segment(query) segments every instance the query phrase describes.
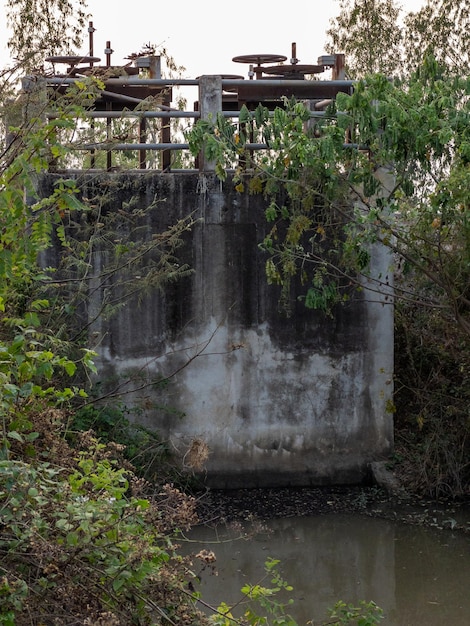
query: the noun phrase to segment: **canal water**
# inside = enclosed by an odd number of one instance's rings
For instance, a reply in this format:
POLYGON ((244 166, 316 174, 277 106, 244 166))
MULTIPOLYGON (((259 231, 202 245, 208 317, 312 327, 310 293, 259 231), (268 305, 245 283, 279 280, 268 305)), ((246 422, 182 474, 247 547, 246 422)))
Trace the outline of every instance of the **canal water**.
POLYGON ((269 578, 263 580, 264 564, 268 558, 280 559, 279 568, 283 578, 294 587, 290 595, 294 601, 288 612, 302 625, 321 623, 328 615, 328 611, 338 600, 356 604, 362 600, 376 602, 384 611, 383 626, 470 626, 470 537, 450 530, 437 530, 353 514, 336 514, 310 517, 294 517, 270 520, 253 534, 249 525, 241 529, 196 527, 191 533, 184 549, 193 553, 203 549, 215 552, 217 576, 210 566, 203 568, 195 558, 194 569, 200 574, 202 598, 212 606, 223 600, 231 606, 237 605, 242 597, 240 590, 244 585, 260 583, 269 586, 269 578))

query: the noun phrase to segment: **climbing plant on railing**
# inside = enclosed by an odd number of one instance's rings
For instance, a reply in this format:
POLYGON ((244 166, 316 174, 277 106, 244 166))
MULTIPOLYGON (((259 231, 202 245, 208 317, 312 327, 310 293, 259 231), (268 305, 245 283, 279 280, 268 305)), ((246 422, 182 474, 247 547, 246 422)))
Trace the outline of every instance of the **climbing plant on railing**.
POLYGON ((310 307, 330 313, 354 296, 375 299, 375 291, 389 293, 394 279, 393 294, 397 324, 397 406, 402 409, 395 423, 405 425, 403 452, 405 481, 428 493, 461 495, 470 491, 468 408, 470 317, 470 182, 469 79, 438 64, 432 57, 426 57, 409 79, 399 82, 377 74, 357 82, 351 95, 339 93, 322 118, 311 118, 304 104, 286 99, 273 115, 262 106, 253 112, 243 109, 239 127, 222 118, 198 122, 188 138, 194 154, 203 149, 215 163, 215 174, 224 181, 227 177, 227 167, 238 161, 232 180, 239 193, 262 193, 266 196, 268 233, 259 244, 266 257, 267 282, 281 284, 284 307, 300 297, 310 307), (372 276, 371 253, 377 245, 390 251, 389 271, 372 276), (246 147, 248 135, 266 144, 268 150, 252 155, 246 147))
MULTIPOLYGON (((302 280, 295 295, 305 298, 306 304, 323 308, 328 300, 341 302, 358 276, 369 272, 370 244, 378 243, 389 248, 400 261, 431 283, 429 295, 419 294, 423 304, 440 307, 470 334, 469 266, 470 250, 469 203, 466 184, 470 149, 468 125, 470 87, 468 79, 451 76, 431 58, 427 58, 407 83, 395 83, 380 74, 358 81, 351 95, 339 93, 323 117, 312 119, 303 103, 287 99, 272 114, 261 105, 254 113, 243 108, 238 126, 220 116, 213 120, 199 121, 188 137, 193 154, 205 149, 208 160, 215 160, 215 173, 224 180, 227 166, 237 157, 241 163, 234 173, 235 188, 240 192, 263 193, 267 198, 266 220, 273 226, 260 246, 267 254, 267 279, 288 289, 294 275, 302 280), (249 136, 263 142, 268 149, 252 156, 245 147, 249 136)), ((407 296, 408 284, 398 295, 407 296)))

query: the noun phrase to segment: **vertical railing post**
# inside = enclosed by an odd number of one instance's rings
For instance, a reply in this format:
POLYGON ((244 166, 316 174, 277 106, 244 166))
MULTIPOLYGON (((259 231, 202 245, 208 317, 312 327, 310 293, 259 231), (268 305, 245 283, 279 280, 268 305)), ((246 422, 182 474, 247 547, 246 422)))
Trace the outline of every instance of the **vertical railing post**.
POLYGON ((332 80, 344 80, 346 75, 345 74, 345 54, 335 54, 335 61, 334 66, 332 72, 332 80))
MULTIPOLYGON (((135 62, 137 68, 147 70, 149 79, 161 79, 161 55, 150 55, 143 57, 138 57, 135 62)), ((162 121, 160 131, 160 135, 162 143, 170 143, 171 139, 170 134, 170 120, 167 124, 162 121)), ((147 139, 147 123, 145 118, 141 118, 139 125, 139 143, 146 143, 147 139)), ((162 150, 161 155, 161 170, 170 169, 171 163, 169 151, 162 150)), ((145 169, 147 165, 147 151, 143 149, 139 151, 139 169, 145 169)), ((160 103, 160 99, 157 101, 160 103)))
MULTIPOLYGON (((218 113, 222 112, 222 79, 220 75, 204 75, 199 78, 199 104, 200 116, 202 120, 211 120, 215 121, 218 113)), ((215 170, 215 161, 206 159, 205 154, 199 154, 199 169, 200 173, 213 173, 215 170)))

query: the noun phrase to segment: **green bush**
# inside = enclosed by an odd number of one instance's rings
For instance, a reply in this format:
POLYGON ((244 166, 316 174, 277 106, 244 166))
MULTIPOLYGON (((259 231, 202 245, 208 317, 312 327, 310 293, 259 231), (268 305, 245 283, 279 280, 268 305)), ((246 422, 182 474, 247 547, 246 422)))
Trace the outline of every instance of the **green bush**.
POLYGON ((132 418, 134 411, 121 403, 114 405, 102 405, 88 404, 74 412, 68 424, 69 436, 72 440, 81 432, 90 430, 104 443, 113 442, 122 446, 122 457, 132 464, 133 469, 137 475, 155 483, 160 483, 170 478, 176 481, 177 477, 168 443, 162 440, 159 434, 139 424, 137 415, 134 420, 132 418))
POLYGON ((182 624, 205 623, 186 587, 192 575, 185 560, 177 554, 174 539, 180 529, 188 529, 195 521, 194 502, 169 485, 151 500, 139 494, 139 480, 106 455, 106 446, 96 443, 90 452, 80 452, 75 470, 67 472, 42 461, 34 466, 20 461, 5 460, 0 463, 0 491, 2 526, 0 545, 1 560, 0 589, 1 598, 0 623, 9 624, 75 624, 140 625, 174 620, 182 624))

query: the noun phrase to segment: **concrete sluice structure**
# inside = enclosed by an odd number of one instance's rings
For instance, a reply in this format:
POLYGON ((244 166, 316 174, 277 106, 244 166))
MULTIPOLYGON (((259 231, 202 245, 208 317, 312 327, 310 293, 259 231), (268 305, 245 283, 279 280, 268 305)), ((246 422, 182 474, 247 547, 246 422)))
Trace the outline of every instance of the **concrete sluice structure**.
MULTIPOLYGON (((157 199, 138 225, 140 236, 149 239, 190 214, 195 218, 191 231, 184 234, 184 244, 179 253, 179 262, 193 269, 188 276, 129 304, 107 319, 99 314, 107 291, 120 291, 117 278, 111 285, 99 277, 108 260, 106 249, 95 248, 89 275, 86 320, 89 325, 90 343, 97 345, 100 392, 120 391, 125 404, 139 408, 139 422, 167 439, 188 472, 196 470, 210 487, 225 488, 317 485, 364 482, 370 462, 387 458, 393 447, 393 416, 389 410, 393 387, 393 308, 390 293, 378 294, 365 289, 328 317, 294 298, 292 315, 288 317, 279 305, 279 288, 266 283, 265 255, 258 247, 268 230, 263 197, 234 191, 230 177, 223 184, 213 176, 196 173, 174 174, 134 172, 120 173, 82 173, 77 178, 82 193, 89 198, 101 193, 107 199, 101 211, 125 215, 127 205, 144 208, 157 199), (209 457, 198 464, 207 449, 209 457)), ((390 256, 382 247, 373 248, 371 265, 376 276, 389 273, 390 256)), ((49 194, 59 174, 45 174, 40 181, 41 194, 49 194)), ((115 225, 124 241, 133 237, 125 217, 115 225)))
MULTIPOLYGON (((265 269, 266 256, 258 247, 269 231, 265 216, 266 203, 262 196, 235 192, 230 175, 224 183, 216 179, 212 164, 200 158, 197 170, 171 171, 169 155, 172 147, 167 122, 162 127, 162 143, 151 146, 143 140, 139 144, 91 145, 90 150, 106 149, 110 166, 112 150, 140 150, 139 171, 65 171, 66 177, 76 177, 82 195, 91 198, 101 196, 102 212, 116 214, 115 226, 123 242, 133 237, 126 215, 129 206, 143 208, 138 235, 149 241, 179 220, 192 216, 195 225, 185 233, 179 261, 192 269, 186 277, 133 301, 108 318, 100 314, 110 291, 119 297, 119 280, 102 281, 102 269, 107 267, 109 251, 96 245, 91 261, 84 325, 88 326, 90 347, 96 345, 100 392, 121 395, 122 402, 139 410, 138 421, 168 441, 187 472, 196 472, 208 486, 222 488, 323 485, 360 483, 367 479, 370 463, 388 458, 393 448, 393 416, 391 412, 393 387, 393 306, 390 289, 367 291, 367 286, 331 316, 307 308, 293 296, 291 317, 279 305, 279 288, 267 283, 265 269), (145 153, 148 149, 163 150, 162 171, 146 169, 145 153)), ((344 80, 342 56, 323 58, 319 71, 327 62, 333 69, 334 81, 266 77, 261 80, 226 79, 222 76, 202 76, 196 81, 179 81, 198 85, 198 103, 188 117, 206 119, 220 112, 236 117, 243 103, 252 108, 259 102, 277 107, 283 94, 310 101, 310 110, 320 112, 339 91, 350 92, 353 82, 344 80)), ((146 79, 134 75, 105 79, 105 88, 94 112, 95 117, 117 116, 125 108, 133 108, 149 90, 162 95, 156 111, 138 111, 136 115, 177 115, 170 106, 171 89, 178 81, 164 81, 154 69, 146 79)), ((374 277, 389 275, 391 262, 388 251, 376 245, 370 252, 374 277)), ((76 78, 69 76, 32 81, 33 94, 44 89, 65 90, 76 78)), ((55 181, 65 174, 49 172, 39 177, 39 195, 51 194, 55 181)), ((58 266, 59 247, 45 260, 48 265, 58 266)))

